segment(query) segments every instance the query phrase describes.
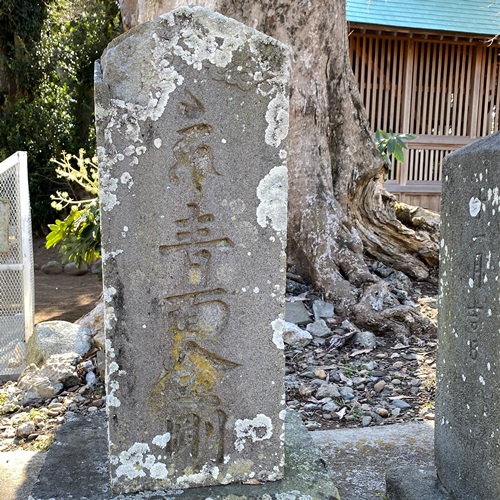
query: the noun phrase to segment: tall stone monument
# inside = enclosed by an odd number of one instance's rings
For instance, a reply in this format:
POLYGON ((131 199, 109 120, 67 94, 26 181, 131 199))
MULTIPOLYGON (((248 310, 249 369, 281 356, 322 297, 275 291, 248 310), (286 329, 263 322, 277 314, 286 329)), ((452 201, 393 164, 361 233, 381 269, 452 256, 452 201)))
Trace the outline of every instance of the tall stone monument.
POLYGON ((180 8, 128 32, 110 43, 96 67, 96 110, 100 172, 108 394, 111 483, 114 493, 216 485, 253 479, 269 482, 283 475, 284 363, 282 334, 285 282, 286 207, 287 199, 286 140, 288 125, 288 58, 286 46, 233 20, 199 7, 180 8))
POLYGON ((500 261, 500 135, 496 134, 471 144, 447 156, 443 173, 446 185, 443 190, 442 207, 440 278, 439 341, 437 376, 435 450, 437 474, 443 485, 453 498, 467 500, 500 498, 500 349, 500 290, 499 283, 500 261))
POLYGON ((443 174, 440 268, 439 340, 437 368, 435 439, 435 469, 397 468, 387 472, 387 495, 390 500, 445 500, 486 500, 500 498, 500 347, 500 289, 499 284, 500 258, 500 135, 497 133, 453 152, 444 159, 443 174))

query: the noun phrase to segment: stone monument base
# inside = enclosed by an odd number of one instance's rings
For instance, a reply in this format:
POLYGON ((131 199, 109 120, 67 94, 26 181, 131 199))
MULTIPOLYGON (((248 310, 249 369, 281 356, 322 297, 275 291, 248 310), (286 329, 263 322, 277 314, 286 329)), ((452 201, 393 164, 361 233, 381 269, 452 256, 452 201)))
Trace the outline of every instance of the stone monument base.
POLYGON ((319 452, 297 414, 288 410, 285 422, 285 478, 279 481, 256 485, 231 484, 223 486, 196 488, 186 490, 146 492, 115 496, 110 493, 106 428, 106 416, 99 412, 91 416, 83 416, 79 414, 68 414, 68 418, 58 431, 56 438, 48 453, 43 467, 31 494, 30 500, 68 499, 75 498, 82 500, 138 500, 143 499, 170 500, 272 500, 277 498, 317 500, 339 500, 340 496, 333 483, 332 476, 319 452))
POLYGON ((434 467, 418 468, 411 466, 402 466, 388 470, 386 474, 386 495, 388 500, 451 500, 451 498, 446 492, 436 475, 436 471, 434 467))

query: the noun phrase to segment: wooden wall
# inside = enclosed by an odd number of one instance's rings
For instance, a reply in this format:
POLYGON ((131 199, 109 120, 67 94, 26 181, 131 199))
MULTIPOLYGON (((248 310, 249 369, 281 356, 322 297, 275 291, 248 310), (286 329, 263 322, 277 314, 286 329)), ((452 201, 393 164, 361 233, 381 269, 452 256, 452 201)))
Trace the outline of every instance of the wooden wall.
POLYGON ((454 38, 428 34, 372 32, 361 29, 353 29, 350 34, 350 53, 353 70, 358 82, 362 100, 366 108, 373 132, 378 129, 418 135, 417 139, 409 143, 404 164, 393 164, 386 187, 402 201, 439 211, 441 183, 441 162, 446 154, 478 138, 499 130, 500 113, 499 68, 499 45, 490 41, 454 38))

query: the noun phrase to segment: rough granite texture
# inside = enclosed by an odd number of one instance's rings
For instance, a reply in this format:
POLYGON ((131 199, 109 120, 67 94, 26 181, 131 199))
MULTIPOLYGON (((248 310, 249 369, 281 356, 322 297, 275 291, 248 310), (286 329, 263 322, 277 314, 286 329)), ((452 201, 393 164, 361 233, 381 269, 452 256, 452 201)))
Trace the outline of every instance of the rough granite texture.
POLYGON ((115 493, 224 484, 252 479, 274 481, 283 476, 284 360, 282 333, 284 302, 287 187, 286 144, 288 125, 288 52, 284 45, 239 23, 199 7, 183 7, 131 30, 109 44, 96 68, 96 112, 100 175, 104 284, 111 483, 115 493))
POLYGON ((183 500, 340 500, 339 494, 333 482, 331 471, 327 469, 319 451, 313 444, 310 434, 306 429, 297 414, 287 411, 285 426, 285 450, 286 458, 284 479, 259 485, 248 485, 238 484, 188 489, 138 493, 114 496, 110 491, 106 452, 107 446, 105 417, 99 413, 89 416, 78 414, 72 414, 58 431, 55 441, 47 455, 44 466, 32 491, 30 500, 72 499, 85 500, 144 500, 148 499, 183 500))
POLYGON ((467 500, 500 498, 500 400, 497 396, 500 389, 500 301, 499 284, 500 256, 500 136, 498 133, 459 149, 446 157, 443 168, 443 179, 440 273, 439 345, 437 367, 435 450, 437 474, 443 485, 453 498, 467 500))

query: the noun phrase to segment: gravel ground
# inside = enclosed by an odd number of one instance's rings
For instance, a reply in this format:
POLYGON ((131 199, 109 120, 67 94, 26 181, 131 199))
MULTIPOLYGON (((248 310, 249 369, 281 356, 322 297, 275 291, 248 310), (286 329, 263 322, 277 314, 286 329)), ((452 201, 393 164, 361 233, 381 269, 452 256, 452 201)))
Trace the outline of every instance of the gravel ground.
MULTIPOLYGON (((365 334, 358 336, 352 334, 358 331, 345 317, 334 316, 325 320, 331 334, 321 337, 312 336, 312 341, 306 346, 286 345, 286 370, 285 383, 288 406, 298 411, 309 430, 325 430, 350 427, 362 427, 434 419, 434 410, 436 338, 435 327, 429 333, 419 337, 413 336, 402 341, 400 336, 393 335, 375 336, 369 333, 367 343, 365 334), (343 345, 338 339, 347 339, 343 345)), ((437 280, 431 277, 430 281, 412 284, 406 298, 437 326, 437 280)), ((307 309, 312 312, 312 303, 320 298, 307 290, 299 295, 307 309)), ((287 300, 296 301, 297 288, 289 282, 288 290, 296 292, 289 293, 287 300)))
MULTIPOLYGON (((320 336, 312 335, 307 345, 286 345, 286 369, 285 384, 288 406, 298 411, 308 429, 317 430, 384 425, 395 423, 434 419, 435 362, 436 336, 432 333, 418 338, 414 336, 403 341, 396 335, 368 336, 368 344, 363 336, 356 336, 357 328, 344 317, 333 314, 324 320, 327 328, 320 336)), ((81 382, 69 388, 53 399, 13 405, 9 395, 16 391, 16 382, 5 382, 0 389, 0 451, 24 450, 46 450, 50 445, 57 429, 64 420, 66 411, 88 413, 105 410, 104 386, 98 378, 96 385, 89 386, 84 378, 91 362, 96 372, 96 348, 82 358, 81 382)), ((404 298, 415 306, 435 324, 437 323, 437 279, 413 284, 404 298)), ((301 301, 311 316, 314 302, 321 298, 302 283, 300 277, 291 275, 288 284, 287 302, 301 301)))

